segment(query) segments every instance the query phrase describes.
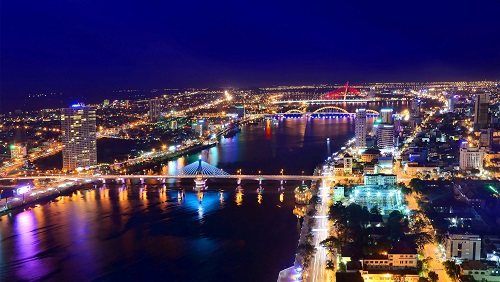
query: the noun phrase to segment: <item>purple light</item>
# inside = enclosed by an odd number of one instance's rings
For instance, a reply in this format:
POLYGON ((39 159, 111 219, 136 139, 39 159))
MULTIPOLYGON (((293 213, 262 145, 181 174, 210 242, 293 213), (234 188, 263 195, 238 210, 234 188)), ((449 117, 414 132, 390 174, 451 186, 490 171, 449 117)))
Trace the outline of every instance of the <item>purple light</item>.
POLYGON ((16 190, 17 195, 21 195, 26 193, 30 191, 31 191, 31 187, 28 185, 20 187, 16 190))

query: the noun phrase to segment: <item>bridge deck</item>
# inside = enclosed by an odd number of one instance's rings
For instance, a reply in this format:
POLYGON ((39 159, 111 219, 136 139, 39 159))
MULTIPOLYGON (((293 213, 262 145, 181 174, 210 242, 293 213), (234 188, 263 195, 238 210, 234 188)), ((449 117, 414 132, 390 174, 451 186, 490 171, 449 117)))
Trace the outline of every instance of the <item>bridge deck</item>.
MULTIPOLYGON (((125 179, 193 179, 197 177, 194 175, 94 175, 90 176, 84 175, 53 175, 48 176, 30 176, 8 177, 0 178, 0 180, 22 180, 45 179, 81 179, 100 180, 125 179)), ((319 180, 326 179, 324 180, 345 179, 355 179, 359 177, 328 176, 284 175, 217 175, 211 176, 205 175, 204 178, 213 179, 230 179, 253 180, 278 180, 276 181, 285 180, 319 180)))

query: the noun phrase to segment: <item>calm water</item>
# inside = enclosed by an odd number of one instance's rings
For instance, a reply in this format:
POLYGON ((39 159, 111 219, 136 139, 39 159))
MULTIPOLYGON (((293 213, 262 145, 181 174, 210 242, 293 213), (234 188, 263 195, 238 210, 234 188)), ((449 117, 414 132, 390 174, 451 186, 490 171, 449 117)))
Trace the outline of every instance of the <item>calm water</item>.
MULTIPOLYGON (((185 182, 173 181, 163 185, 132 186, 112 185, 77 191, 70 196, 59 197, 55 202, 39 205, 29 210, 2 216, 0 223, 0 281, 113 281, 117 280, 190 281, 275 281, 280 270, 292 265, 299 233, 297 219, 293 214, 294 204, 292 190, 299 182, 288 182, 284 193, 277 192, 278 183, 264 182, 265 191, 261 196, 256 193, 257 183, 243 183, 244 195, 235 193, 236 183, 212 181, 208 183, 210 191, 204 193, 202 198, 190 190, 193 185, 190 181, 185 182), (179 199, 177 191, 180 187, 187 189, 185 199, 179 199)), ((339 149, 342 144, 353 135, 354 127, 353 120, 341 119, 307 121, 295 119, 272 124, 246 127, 233 138, 222 140, 219 146, 201 153, 205 160, 231 173, 239 169, 246 173, 278 174, 282 168, 286 174, 309 174, 327 155, 339 149)), ((198 155, 192 155, 157 166, 164 173, 173 173, 179 168, 196 160, 198 155)))

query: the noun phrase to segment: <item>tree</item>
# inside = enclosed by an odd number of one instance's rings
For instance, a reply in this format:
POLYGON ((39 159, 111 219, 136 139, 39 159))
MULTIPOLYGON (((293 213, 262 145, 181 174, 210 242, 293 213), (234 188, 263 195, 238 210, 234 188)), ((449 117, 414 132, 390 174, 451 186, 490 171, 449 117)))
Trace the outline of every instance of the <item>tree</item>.
POLYGON ((424 277, 419 277, 418 282, 429 282, 430 280, 428 278, 424 277))
POLYGON ((344 262, 340 262, 339 265, 338 272, 346 272, 347 270, 346 264, 344 262))
POLYGON ((417 238, 416 238, 415 242, 417 245, 419 249, 423 250, 424 246, 432 242, 432 237, 430 234, 421 232, 423 233, 421 233, 417 234, 417 238))
POLYGON ((431 282, 437 282, 439 279, 438 274, 436 272, 432 271, 431 270, 428 274, 428 278, 430 279, 427 279, 431 282))
POLYGON ((417 218, 417 219, 413 221, 413 231, 416 233, 422 232, 424 230, 427 225, 425 221, 420 218, 417 218))
POLYGON ((327 249, 330 254, 332 254, 335 249, 340 249, 341 247, 341 243, 339 239, 334 236, 330 236, 324 240, 320 242, 320 246, 321 245, 327 249))
POLYGON ((454 280, 456 280, 459 278, 460 272, 459 267, 454 263, 456 262, 448 260, 443 263, 444 266, 447 274, 448 274, 448 276, 454 280))
POLYGON ((376 205, 374 206, 370 209, 370 213, 374 215, 380 215, 381 213, 381 209, 376 205))
POLYGON ((327 260, 326 263, 326 269, 329 270, 334 271, 335 269, 335 263, 331 260, 327 260))
POLYGON ((425 186, 423 181, 417 178, 413 178, 410 182, 409 184, 411 188, 417 192, 421 192, 424 188, 425 186))

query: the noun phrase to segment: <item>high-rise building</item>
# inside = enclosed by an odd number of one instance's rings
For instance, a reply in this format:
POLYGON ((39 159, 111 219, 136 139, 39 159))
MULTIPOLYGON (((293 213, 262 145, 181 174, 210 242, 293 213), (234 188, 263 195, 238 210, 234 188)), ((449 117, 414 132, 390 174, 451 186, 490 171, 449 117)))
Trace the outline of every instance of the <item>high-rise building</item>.
POLYGON ((453 95, 449 97, 448 102, 448 111, 450 112, 454 112, 454 97, 453 95))
POLYGON ((237 112, 238 118, 244 118, 245 116, 245 105, 238 105, 240 106, 236 106, 236 110, 237 112))
POLYGON ((390 124, 380 124, 378 125, 377 134, 377 146, 381 149, 393 149, 394 147, 394 125, 390 124))
POLYGON ((382 121, 382 123, 388 124, 392 124, 393 122, 393 109, 391 108, 384 108, 386 109, 381 109, 380 113, 382 121))
POLYGON ((410 118, 415 119, 420 117, 420 100, 412 100, 411 105, 411 107, 410 118))
POLYGON ((399 116, 396 116, 394 120, 395 130, 396 133, 399 133, 403 131, 402 120, 403 119, 399 116))
POLYGON ((477 130, 483 129, 488 127, 488 117, 489 97, 489 93, 481 92, 477 92, 479 93, 476 93, 475 105, 474 118, 474 128, 477 130))
POLYGON ((348 175, 351 174, 352 174, 353 158, 351 155, 347 154, 345 154, 343 159, 344 169, 344 174, 348 175))
POLYGON ((149 110, 148 114, 149 114, 148 118, 150 122, 156 122, 159 118, 161 114, 160 105, 160 101, 158 98, 154 98, 149 101, 149 110))
POLYGON ((365 148, 366 146, 366 137, 367 133, 366 118, 366 109, 362 108, 356 110, 355 131, 355 136, 356 140, 355 143, 357 148, 365 148))
POLYGON ((493 130, 490 128, 486 129, 482 129, 480 133, 480 136, 479 141, 480 147, 489 147, 492 145, 493 135, 493 130))
POLYGON ((460 153, 459 166, 461 170, 476 169, 482 169, 483 167, 484 152, 482 148, 474 147, 469 147, 465 146, 460 148, 460 153))
POLYGON ((63 170, 73 170, 79 167, 85 167, 97 165, 96 134, 96 112, 94 108, 88 107, 81 104, 76 104, 69 108, 65 108, 61 110, 61 134, 63 146, 63 170))

